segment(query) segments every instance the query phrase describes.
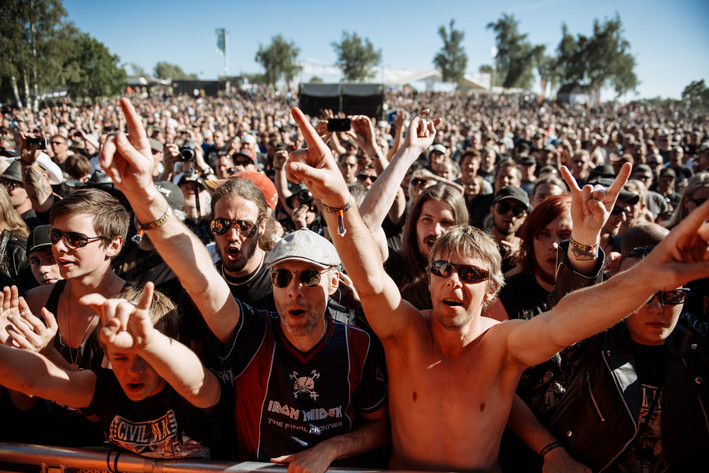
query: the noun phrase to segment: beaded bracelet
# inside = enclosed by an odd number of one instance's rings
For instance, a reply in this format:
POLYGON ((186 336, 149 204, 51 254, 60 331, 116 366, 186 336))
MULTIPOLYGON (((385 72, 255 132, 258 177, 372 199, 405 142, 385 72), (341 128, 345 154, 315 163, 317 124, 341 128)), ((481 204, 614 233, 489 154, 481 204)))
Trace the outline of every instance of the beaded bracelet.
POLYGON ((354 199, 351 194, 348 201, 343 207, 337 208, 332 207, 322 204, 323 209, 329 213, 336 213, 338 220, 338 235, 343 236, 346 234, 346 230, 344 226, 344 220, 343 216, 344 212, 350 209, 354 204, 354 199))

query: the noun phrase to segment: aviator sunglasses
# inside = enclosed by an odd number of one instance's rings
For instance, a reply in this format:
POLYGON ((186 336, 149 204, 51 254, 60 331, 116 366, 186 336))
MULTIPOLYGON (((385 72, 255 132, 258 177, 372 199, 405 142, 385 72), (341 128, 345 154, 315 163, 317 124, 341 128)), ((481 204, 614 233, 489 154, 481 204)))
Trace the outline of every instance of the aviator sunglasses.
POLYGON ((244 220, 232 220, 221 217, 216 217, 210 223, 210 231, 216 235, 222 235, 229 231, 234 224, 243 238, 250 238, 254 236, 258 229, 258 222, 254 223, 244 220))
POLYGON ((300 283, 305 287, 311 288, 316 286, 320 283, 321 275, 329 269, 319 271, 314 269, 309 269, 299 272, 294 272, 284 269, 274 269, 271 273, 271 280, 274 285, 279 288, 286 288, 290 283, 295 274, 299 275, 300 283))
POLYGON ((56 244, 63 238, 66 245, 71 248, 84 248, 91 240, 104 239, 108 240, 108 238, 104 236, 92 236, 90 237, 82 233, 67 231, 62 231, 53 227, 50 230, 49 234, 52 244, 56 244))
POLYGON ((470 284, 480 283, 489 279, 489 272, 485 270, 472 265, 456 264, 443 260, 438 260, 430 263, 428 270, 435 275, 444 278, 450 277, 453 271, 457 271, 459 277, 462 282, 470 284))
POLYGON ((667 291, 659 291, 648 299, 647 304, 651 302, 657 296, 659 300, 662 305, 678 305, 684 303, 690 291, 690 288, 678 288, 678 289, 667 291))

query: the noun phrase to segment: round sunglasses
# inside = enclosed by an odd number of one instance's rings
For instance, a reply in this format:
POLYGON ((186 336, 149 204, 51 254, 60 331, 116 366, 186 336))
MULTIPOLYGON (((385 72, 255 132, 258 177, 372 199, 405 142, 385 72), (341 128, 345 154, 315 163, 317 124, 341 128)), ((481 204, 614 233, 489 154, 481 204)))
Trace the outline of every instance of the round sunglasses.
POLYGON ((321 270, 309 269, 299 272, 294 272, 284 269, 274 269, 271 273, 271 280, 274 285, 279 288, 286 288, 290 283, 294 275, 299 275, 300 283, 305 287, 315 287, 320 283, 321 275, 327 271, 328 269, 321 270))

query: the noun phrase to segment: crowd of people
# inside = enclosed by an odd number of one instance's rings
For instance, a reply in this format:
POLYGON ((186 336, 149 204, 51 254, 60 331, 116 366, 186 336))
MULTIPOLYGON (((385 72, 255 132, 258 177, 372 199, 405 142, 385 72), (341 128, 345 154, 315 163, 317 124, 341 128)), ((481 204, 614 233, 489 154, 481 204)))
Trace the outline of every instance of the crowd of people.
POLYGON ((706 116, 686 110, 657 110, 634 104, 578 107, 514 96, 416 92, 405 88, 386 97, 389 121, 361 115, 347 117, 348 131, 329 131, 328 123, 345 115, 328 109, 310 118, 297 109, 297 97, 264 90, 216 98, 126 96, 119 101, 79 107, 67 102, 38 109, 4 109, 0 126, 0 284, 0 409, 4 417, 0 440, 80 447, 110 445, 155 458, 200 458, 287 463, 291 472, 323 473, 331 464, 404 470, 489 471, 656 472, 693 471, 709 462, 709 422, 708 304, 709 132, 706 116))

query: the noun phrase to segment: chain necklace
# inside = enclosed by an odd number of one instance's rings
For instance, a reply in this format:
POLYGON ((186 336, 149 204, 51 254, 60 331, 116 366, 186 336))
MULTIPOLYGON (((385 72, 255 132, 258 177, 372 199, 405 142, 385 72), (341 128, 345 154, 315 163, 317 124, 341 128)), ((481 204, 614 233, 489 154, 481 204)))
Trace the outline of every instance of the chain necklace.
MULTIPOLYGON (((70 342, 71 338, 69 316, 70 318, 71 283, 70 279, 67 284, 68 288, 67 300, 66 319, 67 340, 65 344, 63 343, 61 333, 59 333, 59 339, 61 344, 67 347, 69 354, 70 369, 73 371, 78 371, 82 348, 89 334, 89 330, 98 316, 97 312, 91 317, 79 344, 76 349, 76 355, 74 355, 70 342)), ((113 273, 113 278, 111 286, 108 293, 108 297, 110 298, 117 278, 117 274, 113 273)))
POLYGON ((265 254, 264 254, 259 265, 253 273, 245 280, 241 282, 234 282, 229 279, 233 277, 231 277, 226 274, 224 268, 224 264, 222 261, 221 268, 221 273, 224 279, 230 286, 234 286, 236 287, 244 285, 252 281, 259 273, 262 267, 265 258, 265 254))

